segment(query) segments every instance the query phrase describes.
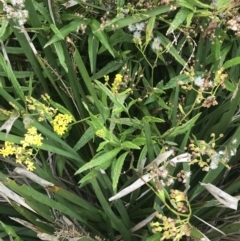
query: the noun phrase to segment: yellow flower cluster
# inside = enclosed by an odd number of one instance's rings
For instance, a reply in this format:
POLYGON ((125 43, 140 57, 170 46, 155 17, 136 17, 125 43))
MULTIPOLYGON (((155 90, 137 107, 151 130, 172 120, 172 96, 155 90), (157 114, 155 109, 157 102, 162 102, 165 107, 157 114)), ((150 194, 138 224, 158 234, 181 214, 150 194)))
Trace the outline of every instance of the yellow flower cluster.
MULTIPOLYGON (((39 115, 38 120, 38 121, 42 121, 46 119, 49 119, 56 114, 57 110, 38 101, 32 97, 26 97, 26 101, 28 104, 28 109, 32 111, 33 111, 39 115)), ((48 102, 49 97, 46 95, 47 96, 42 96, 42 97, 44 101, 48 102)))
POLYGON ((101 129, 97 130, 95 134, 101 138, 104 138, 106 133, 105 134, 105 129, 101 129))
POLYGON ((218 152, 214 150, 214 149, 216 145, 216 141, 223 137, 223 134, 220 134, 218 138, 215 138, 215 134, 213 132, 211 135, 212 139, 208 143, 203 140, 191 140, 191 142, 189 145, 189 150, 191 151, 192 159, 189 163, 189 165, 192 165, 196 163, 201 167, 203 171, 208 171, 211 169, 215 169, 217 168, 219 163, 221 162, 223 164, 228 168, 230 167, 227 165, 228 159, 227 157, 222 150, 218 152))
POLYGON ((22 146, 17 145, 11 142, 6 141, 3 146, 0 150, 0 154, 4 157, 9 157, 7 156, 15 155, 16 161, 18 163, 27 165, 26 166, 29 171, 33 171, 36 167, 34 165, 33 161, 32 161, 35 156, 32 148, 28 148, 26 147, 33 146, 39 147, 42 145, 42 141, 43 137, 39 133, 38 135, 37 130, 35 127, 31 127, 27 129, 24 140, 21 141, 22 146))
POLYGON ((162 222, 151 222, 150 225, 152 228, 152 232, 154 233, 158 232, 162 233, 162 236, 160 240, 161 241, 168 239, 167 240, 172 239, 170 240, 177 241, 182 240, 182 237, 185 235, 189 237, 190 235, 191 228, 189 224, 186 222, 180 219, 174 219, 170 218, 158 213, 156 216, 162 222))
POLYGON ((177 211, 181 213, 185 213, 188 212, 188 203, 187 196, 182 192, 178 190, 171 189, 170 191, 170 195, 171 199, 170 201, 171 203, 177 211))
POLYGON ((4 145, 5 146, 0 149, 0 154, 6 157, 13 155, 15 155, 17 163, 24 164, 26 165, 28 170, 31 171, 32 171, 36 168, 34 165, 33 161, 32 161, 34 157, 33 154, 33 149, 29 148, 30 149, 26 149, 21 146, 15 145, 14 143, 8 142, 6 141, 4 145))
POLYGON ((109 75, 104 75, 104 79, 107 83, 109 80, 109 75))
POLYGON ((13 155, 16 151, 16 149, 13 145, 13 143, 9 142, 6 141, 4 145, 5 146, 0 149, 0 154, 4 157, 8 157, 6 156, 13 155))
POLYGON ((39 147, 42 145, 42 141, 43 137, 42 138, 41 134, 37 134, 37 129, 34 127, 30 127, 29 129, 28 127, 27 134, 25 134, 25 136, 24 140, 21 141, 21 143, 24 149, 25 148, 29 146, 33 146, 31 145, 39 147))
POLYGON ((123 80, 123 76, 120 74, 116 74, 114 81, 112 84, 112 88, 111 89, 113 93, 117 93, 123 80))
POLYGON ((227 73, 222 73, 224 72, 224 68, 223 67, 219 69, 216 73, 215 77, 214 82, 216 85, 219 84, 221 85, 223 89, 226 88, 225 80, 227 79, 228 75, 227 73))
POLYGON ((51 123, 53 126, 54 131, 60 136, 62 136, 66 131, 68 126, 73 120, 72 116, 71 116, 67 114, 63 114, 59 113, 59 114, 55 116, 55 117, 51 122, 51 123))

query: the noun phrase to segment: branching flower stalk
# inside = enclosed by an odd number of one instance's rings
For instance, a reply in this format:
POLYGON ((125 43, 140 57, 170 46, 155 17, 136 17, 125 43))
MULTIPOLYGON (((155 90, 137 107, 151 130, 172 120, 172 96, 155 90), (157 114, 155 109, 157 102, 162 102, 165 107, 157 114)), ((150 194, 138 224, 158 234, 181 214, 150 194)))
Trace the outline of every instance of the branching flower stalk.
POLYGON ((169 210, 171 213, 175 214, 177 218, 175 219, 167 217, 162 214, 157 213, 156 217, 162 221, 162 223, 156 222, 151 222, 149 226, 153 227, 152 232, 154 233, 159 232, 163 235, 162 236, 160 240, 162 241, 166 239, 170 239, 174 241, 178 241, 181 240, 182 236, 187 235, 185 236, 190 236, 190 234, 191 226, 189 222, 192 214, 191 207, 184 193, 177 190, 170 190, 170 197, 171 197, 170 201, 172 205, 173 205, 175 209, 174 209, 166 202, 165 197, 164 191, 163 189, 156 192, 155 191, 156 194, 164 204, 169 210), (182 212, 186 212, 187 210, 188 214, 180 213, 182 212), (176 209, 180 211, 178 211, 174 210, 176 209), (187 204, 187 207, 184 205, 187 204))

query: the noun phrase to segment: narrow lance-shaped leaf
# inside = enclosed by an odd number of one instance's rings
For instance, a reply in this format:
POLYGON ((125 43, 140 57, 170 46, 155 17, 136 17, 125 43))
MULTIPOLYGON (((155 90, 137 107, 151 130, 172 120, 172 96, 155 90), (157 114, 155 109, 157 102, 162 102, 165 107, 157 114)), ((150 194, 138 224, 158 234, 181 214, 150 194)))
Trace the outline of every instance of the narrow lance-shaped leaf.
POLYGON ((68 71, 68 70, 67 66, 65 62, 65 58, 64 53, 62 46, 60 42, 56 42, 55 44, 54 42, 54 48, 55 46, 56 53, 58 57, 58 59, 61 65, 67 73, 68 71))
POLYGON ((161 15, 161 14, 169 12, 170 8, 171 10, 171 5, 162 5, 162 6, 146 11, 143 12, 139 17, 133 16, 122 18, 117 17, 110 21, 105 25, 109 31, 112 30, 112 24, 116 25, 115 26, 115 29, 120 29, 122 28, 130 25, 147 19, 150 17, 161 15))
POLYGON ((4 35, 8 25, 8 20, 3 18, 1 21, 0 34, 0 38, 2 41, 2 38, 4 35))
POLYGON ((119 158, 114 160, 115 163, 114 163, 112 171, 112 186, 114 191, 116 190, 119 179, 121 173, 122 167, 126 157, 128 154, 128 152, 123 153, 120 157, 119 155, 119 158))
POLYGON ((2 67, 4 71, 7 75, 12 84, 13 87, 16 92, 17 96, 23 100, 25 99, 24 96, 24 94, 22 88, 19 83, 15 76, 11 67, 7 62, 6 64, 6 61, 1 53, 0 54, 0 64, 2 67))
POLYGON ((192 3, 185 0, 178 0, 177 2, 178 6, 187 8, 193 11, 195 10, 195 8, 193 4, 192 3))
POLYGON ((93 139, 94 135, 94 131, 92 127, 89 127, 84 133, 79 140, 75 145, 73 148, 75 151, 81 150, 79 149, 84 146, 86 144, 92 139, 93 139))
POLYGON ((146 27, 146 45, 149 43, 152 38, 152 32, 154 27, 156 16, 151 17, 148 21, 148 23, 146 27))
POLYGON ((229 60, 225 62, 223 66, 225 70, 226 69, 227 69, 233 66, 238 65, 240 64, 240 57, 236 57, 234 58, 229 60))
POLYGON ((158 32, 157 34, 160 38, 162 43, 166 49, 176 60, 177 61, 183 66, 186 66, 186 69, 189 69, 188 65, 187 67, 186 65, 186 61, 181 57, 176 49, 173 45, 171 41, 162 34, 163 33, 158 32))
POLYGON ((119 153, 122 148, 116 148, 106 153, 104 153, 104 154, 92 159, 92 160, 84 165, 80 168, 79 169, 75 174, 78 174, 84 171, 98 166, 108 161, 113 158, 119 153))
POLYGON ((200 117, 201 113, 198 113, 198 114, 188 121, 180 126, 179 126, 172 128, 163 134, 163 136, 174 137, 178 135, 183 134, 193 127, 198 118, 200 117))
POLYGON ((22 241, 22 239, 20 239, 20 238, 16 233, 13 228, 7 225, 0 221, 0 223, 7 234, 11 236, 11 237, 15 237, 15 239, 13 240, 18 241, 22 241))
POLYGON ((54 24, 50 24, 50 27, 55 34, 62 40, 64 39, 64 37, 54 24))
POLYGON ((97 55, 98 50, 99 46, 99 40, 91 33, 88 38, 88 51, 90 63, 91 71, 91 73, 95 73, 96 69, 97 55))
POLYGON ((93 19, 90 24, 90 25, 92 29, 93 33, 98 39, 106 48, 111 54, 114 58, 115 56, 115 55, 113 51, 113 49, 110 45, 108 41, 107 35, 106 35, 102 29, 101 30, 100 23, 98 21, 93 19))
POLYGON ((213 9, 215 7, 213 5, 202 3, 201 1, 197 0, 191 0, 193 4, 194 4, 198 7, 203 8, 213 9))
POLYGON ((113 60, 115 61, 112 61, 108 63, 104 67, 91 77, 92 80, 94 80, 102 78, 103 76, 113 72, 119 69, 123 66, 124 62, 123 61, 119 61, 113 60))
POLYGON ((170 26, 166 33, 167 35, 174 32, 174 30, 175 30, 184 22, 191 11, 189 9, 185 8, 181 8, 176 15, 173 21, 172 21, 170 26))
MULTIPOLYGON (((59 30, 61 34, 64 38, 70 33, 77 30, 80 25, 81 24, 82 24, 86 25, 88 21, 88 20, 77 19, 66 25, 63 28, 59 29, 59 30)), ((46 44, 44 47, 45 48, 50 45, 62 39, 62 38, 57 35, 54 35, 46 44)))

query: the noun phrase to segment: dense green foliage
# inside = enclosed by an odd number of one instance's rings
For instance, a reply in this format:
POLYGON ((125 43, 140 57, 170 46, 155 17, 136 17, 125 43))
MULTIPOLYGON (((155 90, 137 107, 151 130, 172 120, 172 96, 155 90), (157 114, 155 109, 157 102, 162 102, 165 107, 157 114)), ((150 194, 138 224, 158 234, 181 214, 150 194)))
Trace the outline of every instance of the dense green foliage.
POLYGON ((48 240, 121 240, 125 241, 190 240, 234 240, 234 235, 239 235, 238 206, 239 181, 238 172, 240 133, 239 119, 240 89, 239 83, 240 75, 240 25, 239 0, 134 0, 130 1, 112 0, 40 1, 36 0, 14 1, 0 0, 1 21, 0 26, 0 166, 0 216, 0 239, 21 241, 48 240))

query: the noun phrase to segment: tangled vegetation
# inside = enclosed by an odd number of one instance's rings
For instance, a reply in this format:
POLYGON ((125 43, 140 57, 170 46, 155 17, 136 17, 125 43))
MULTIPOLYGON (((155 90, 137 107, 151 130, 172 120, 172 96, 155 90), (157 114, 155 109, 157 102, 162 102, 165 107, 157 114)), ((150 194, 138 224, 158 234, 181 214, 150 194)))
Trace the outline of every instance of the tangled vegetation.
POLYGON ((0 161, 0 216, 0 240, 32 241, 37 240, 99 241, 103 240, 144 241, 170 240, 174 241, 191 240, 201 241, 236 240, 239 234, 238 202, 240 181, 238 176, 240 133, 240 0, 78 0, 74 1, 58 0, 0 0, 0 161))

